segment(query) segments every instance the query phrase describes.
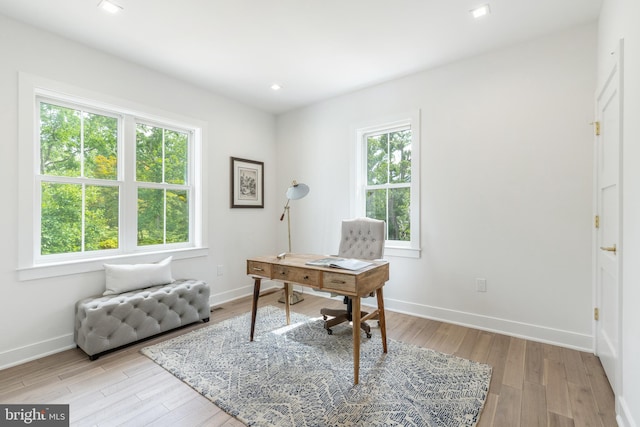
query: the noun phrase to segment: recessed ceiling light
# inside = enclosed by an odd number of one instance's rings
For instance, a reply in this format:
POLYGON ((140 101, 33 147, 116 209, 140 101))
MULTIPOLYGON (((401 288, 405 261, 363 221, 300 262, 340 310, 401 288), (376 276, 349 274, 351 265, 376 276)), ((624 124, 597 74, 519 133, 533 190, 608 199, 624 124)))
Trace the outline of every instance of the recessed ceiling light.
POLYGON ((475 19, 477 19, 485 16, 491 13, 490 12, 489 4, 485 4, 483 5, 478 7, 471 10, 470 11, 470 12, 475 19))
POLYGON ((123 9, 122 6, 119 5, 108 0, 101 0, 97 7, 99 7, 105 11, 112 14, 115 14, 119 12, 123 9))
POLYGON ((283 88, 282 87, 282 86, 276 83, 275 83, 271 85, 271 89, 275 91, 277 91, 283 88))

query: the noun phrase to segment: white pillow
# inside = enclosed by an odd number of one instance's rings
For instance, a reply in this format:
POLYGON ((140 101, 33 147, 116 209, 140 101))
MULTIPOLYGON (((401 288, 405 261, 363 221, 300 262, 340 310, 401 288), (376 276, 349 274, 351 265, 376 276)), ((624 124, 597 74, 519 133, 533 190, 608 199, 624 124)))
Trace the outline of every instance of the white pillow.
POLYGON ((111 295, 162 284, 167 284, 173 282, 171 270, 171 262, 172 258, 171 256, 159 262, 151 264, 116 265, 112 264, 104 264, 105 271, 106 287, 103 295, 111 295))

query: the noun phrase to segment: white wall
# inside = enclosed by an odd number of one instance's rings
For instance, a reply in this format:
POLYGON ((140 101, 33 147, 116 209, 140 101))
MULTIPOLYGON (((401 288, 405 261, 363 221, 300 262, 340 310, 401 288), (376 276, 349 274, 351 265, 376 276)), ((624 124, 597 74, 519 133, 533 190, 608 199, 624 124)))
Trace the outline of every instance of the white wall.
POLYGON ((599 86, 603 84, 603 80, 612 65, 613 58, 609 53, 617 49, 619 39, 624 37, 623 142, 623 171, 622 192, 623 198, 622 221, 623 239, 621 247, 622 269, 622 337, 621 372, 622 384, 616 398, 619 425, 623 427, 640 427, 640 327, 640 285, 640 169, 639 165, 640 151, 640 28, 637 21, 640 16, 640 3, 636 0, 605 0, 603 6, 599 23, 598 58, 599 86))
MULTIPOLYGON (((583 349, 592 348, 591 246, 592 178, 592 128, 587 124, 593 120, 596 79, 596 23, 427 71, 281 115, 277 118, 278 184, 284 189, 292 178, 308 184, 312 190, 306 198, 292 203, 293 250, 301 252, 335 253, 338 246, 340 221, 351 214, 348 189, 354 126, 416 109, 421 109, 421 230, 422 254, 421 259, 391 258, 391 279, 385 289, 388 308, 583 349), (475 291, 475 278, 487 278, 487 293, 475 291)), ((285 233, 278 234, 283 247, 285 233)))
POLYGON ((100 293, 104 288, 104 272, 97 272, 21 282, 17 280, 18 210, 18 185, 16 181, 18 158, 18 72, 25 72, 139 104, 193 118, 206 123, 207 132, 205 141, 209 157, 203 160, 207 175, 209 256, 173 262, 174 277, 196 277, 207 281, 212 288, 212 304, 249 293, 252 282, 245 275, 245 257, 274 251, 276 236, 273 224, 279 213, 274 201, 275 161, 275 120, 272 116, 150 70, 27 26, 0 15, 0 120, 2 155, 0 159, 0 182, 4 182, 3 207, 0 211, 0 291, 0 368, 65 348, 73 345, 73 321, 75 300, 100 293), (230 156, 265 161, 265 209, 229 209, 229 170, 230 156), (216 276, 216 265, 223 265, 224 276, 216 276))

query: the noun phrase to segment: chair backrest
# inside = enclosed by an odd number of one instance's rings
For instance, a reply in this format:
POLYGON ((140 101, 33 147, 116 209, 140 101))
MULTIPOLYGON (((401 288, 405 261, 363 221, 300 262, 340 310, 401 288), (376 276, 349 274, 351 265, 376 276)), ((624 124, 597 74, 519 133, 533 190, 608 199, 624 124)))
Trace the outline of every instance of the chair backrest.
POLYGON ((384 254, 385 234, 385 222, 381 220, 377 220, 368 218, 356 218, 342 221, 342 233, 338 256, 347 258, 368 259, 382 259, 384 254))

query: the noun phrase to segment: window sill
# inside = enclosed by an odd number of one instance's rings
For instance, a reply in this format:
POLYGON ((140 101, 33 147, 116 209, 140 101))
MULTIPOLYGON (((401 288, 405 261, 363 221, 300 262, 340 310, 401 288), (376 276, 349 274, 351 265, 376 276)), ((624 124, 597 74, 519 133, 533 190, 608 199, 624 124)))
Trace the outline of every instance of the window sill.
POLYGON ((77 274, 86 273, 104 270, 104 263, 149 263, 158 261, 158 256, 173 256, 174 260, 208 256, 208 248, 189 248, 187 249, 172 250, 150 253, 130 254, 93 259, 63 262, 46 264, 23 268, 18 268, 18 281, 24 281, 77 274))
POLYGON ((384 251, 385 256, 411 258, 417 259, 421 257, 421 249, 417 248, 402 247, 386 246, 384 251))

